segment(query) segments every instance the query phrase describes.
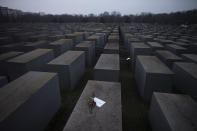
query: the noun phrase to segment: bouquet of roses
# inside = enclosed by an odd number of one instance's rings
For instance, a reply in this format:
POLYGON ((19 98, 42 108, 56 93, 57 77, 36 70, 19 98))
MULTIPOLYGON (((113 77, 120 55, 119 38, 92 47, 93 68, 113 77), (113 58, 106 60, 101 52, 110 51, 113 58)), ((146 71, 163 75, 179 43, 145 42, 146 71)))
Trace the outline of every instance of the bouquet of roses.
POLYGON ((91 114, 93 109, 96 105, 96 102, 94 100, 95 94, 93 92, 91 96, 90 96, 88 100, 89 111, 91 114))

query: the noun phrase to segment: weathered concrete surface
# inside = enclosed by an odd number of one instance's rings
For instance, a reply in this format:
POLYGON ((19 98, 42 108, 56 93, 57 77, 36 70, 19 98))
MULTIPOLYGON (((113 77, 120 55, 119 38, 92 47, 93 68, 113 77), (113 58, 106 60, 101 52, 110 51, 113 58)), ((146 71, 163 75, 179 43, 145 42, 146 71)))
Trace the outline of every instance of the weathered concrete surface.
POLYGON ((173 83, 173 79, 174 73, 155 56, 137 56, 136 64, 135 75, 136 82, 138 86, 138 89, 142 98, 146 101, 149 102, 151 99, 152 94, 154 91, 163 92, 171 92, 173 83))
POLYGON ((26 44, 22 47, 21 47, 24 51, 25 52, 31 51, 38 48, 46 48, 48 43, 48 41, 44 40, 40 40, 42 41, 31 42, 33 43, 26 44))
POLYGON ((182 54, 182 56, 185 60, 189 62, 193 62, 197 64, 197 55, 195 54, 182 54))
POLYGON ((189 53, 188 52, 187 48, 182 47, 174 44, 167 44, 166 47, 167 49, 178 55, 185 53, 189 53))
POLYGON ((7 60, 5 66, 7 70, 6 70, 10 80, 12 80, 27 72, 27 71, 34 70, 39 70, 44 64, 48 62, 54 58, 53 50, 51 49, 36 49, 32 51, 18 56, 11 59, 7 60))
POLYGON ((150 122, 152 126, 153 131, 196 131, 197 129, 197 111, 196 113, 197 108, 197 104, 196 102, 192 100, 192 98, 186 95, 176 94, 161 93, 157 93, 155 92, 152 98, 150 110, 149 115, 150 122))
POLYGON ((85 52, 83 51, 67 51, 67 52, 54 59, 48 63, 47 62, 46 66, 42 69, 49 72, 57 72, 59 76, 59 80, 60 86, 62 89, 66 89, 70 90, 74 89, 75 86, 80 79, 84 73, 85 69, 85 52))
POLYGON ((0 59, 1 63, 3 61, 5 61, 16 56, 23 54, 23 52, 13 51, 9 51, 11 52, 4 53, 0 55, 0 59))
POLYGON ((32 71, 27 73, 15 80, 6 85, 1 88, 0 89, 0 130, 3 131, 14 131, 12 130, 21 131, 41 131, 45 128, 49 121, 59 108, 61 103, 60 96, 60 92, 58 82, 58 78, 56 73, 36 72, 32 72, 32 71))
POLYGON ((65 34, 65 38, 70 39, 74 40, 73 41, 74 46, 75 45, 80 42, 83 41, 83 32, 74 32, 76 33, 69 34, 65 34))
POLYGON ((69 50, 73 48, 73 43, 71 39, 62 39, 55 41, 51 43, 50 42, 47 48, 53 49, 54 50, 54 54, 55 56, 56 57, 69 50))
POLYGON ((104 48, 104 49, 103 53, 108 54, 119 54, 119 43, 107 43, 104 48))
POLYGON ((98 35, 92 35, 88 37, 87 40, 88 41, 94 41, 95 42, 96 52, 96 56, 100 55, 104 46, 104 41, 102 40, 102 36, 98 35))
POLYGON ((29 42, 21 42, 17 43, 9 44, 1 46, 0 47, 0 53, 4 53, 8 52, 13 51, 23 52, 24 51, 22 47, 26 44, 31 43, 29 42))
POLYGON ((114 34, 116 35, 109 35, 108 40, 109 43, 115 43, 115 42, 119 43, 119 34, 114 34))
POLYGON ((119 63, 119 54, 101 54, 101 55, 94 68, 94 78, 95 80, 108 81, 119 81, 120 64, 119 63))
POLYGON ((175 74, 175 79, 174 77, 175 83, 175 89, 180 91, 184 93, 186 93, 192 97, 197 101, 197 87, 196 89, 197 85, 197 64, 193 63, 180 62, 176 62, 173 67, 173 71, 175 74))
POLYGON ((76 105, 72 113, 63 130, 64 131, 122 131, 122 119, 121 100, 121 87, 120 83, 112 82, 97 81, 89 80, 76 105), (92 115, 89 111, 88 101, 89 97, 91 97, 92 93, 95 93, 95 97, 105 101, 106 102, 101 108, 95 107, 92 112, 92 115))
POLYGON ((75 50, 80 50, 78 51, 82 50, 80 51, 85 51, 86 66, 91 67, 93 64, 95 60, 95 42, 91 41, 84 41, 80 43, 75 46, 75 50))
POLYGON ((165 47, 161 44, 157 42, 147 42, 147 44, 151 47, 152 51, 152 52, 156 50, 163 50, 164 48, 165 47))
POLYGON ((156 54, 157 57, 165 63, 168 67, 172 68, 174 62, 177 62, 182 61, 184 60, 180 57, 169 51, 165 50, 157 50, 155 54, 156 54))

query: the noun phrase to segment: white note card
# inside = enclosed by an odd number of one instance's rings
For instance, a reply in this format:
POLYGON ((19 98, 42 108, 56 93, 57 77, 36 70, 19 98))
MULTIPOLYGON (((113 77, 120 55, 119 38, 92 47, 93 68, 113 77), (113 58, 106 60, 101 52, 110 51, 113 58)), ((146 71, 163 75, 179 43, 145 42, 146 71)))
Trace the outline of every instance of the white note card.
POLYGON ((96 106, 98 107, 102 107, 106 102, 98 98, 94 97, 94 101, 96 102, 96 106))

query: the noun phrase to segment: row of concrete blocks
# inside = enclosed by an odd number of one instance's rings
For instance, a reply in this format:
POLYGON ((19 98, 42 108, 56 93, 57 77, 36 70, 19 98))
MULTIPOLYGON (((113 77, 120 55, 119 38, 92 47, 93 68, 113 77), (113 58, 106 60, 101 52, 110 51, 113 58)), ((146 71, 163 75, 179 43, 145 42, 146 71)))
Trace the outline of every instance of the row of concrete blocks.
MULTIPOLYGON (((158 58, 156 56, 152 56, 139 55, 136 56, 135 71, 135 76, 139 91, 142 98, 147 102, 151 102, 150 110, 149 114, 149 118, 153 131, 159 131, 157 130, 166 131, 193 131, 197 129, 197 114, 195 110, 197 109, 197 104, 195 100, 197 100, 197 92, 196 88, 197 84, 197 64, 189 62, 175 62, 171 70, 158 58), (178 91, 189 95, 173 94, 169 94, 173 89, 173 84, 175 85, 174 89, 178 91)), ((160 51, 164 54, 163 50, 160 51)))
POLYGON ((165 93, 154 92, 152 97, 149 114, 149 118, 151 125, 153 131, 196 131, 197 129, 197 111, 196 113, 197 108, 197 104, 190 96, 181 94, 177 94, 165 93))
MULTIPOLYGON (((5 130, 10 130, 14 129, 21 130, 43 130, 52 116, 58 109, 60 105, 60 97, 59 86, 62 88, 70 87, 71 90, 75 85, 84 72, 85 64, 85 53, 82 51, 68 51, 62 54, 54 59, 53 55, 53 51, 50 49, 37 49, 33 51, 8 60, 10 62, 14 65, 13 67, 19 66, 12 71, 19 71, 9 76, 12 76, 21 72, 25 73, 29 70, 41 70, 47 72, 42 72, 32 71, 25 74, 1 88, 2 96, 1 103, 6 106, 1 106, 1 112, 8 112, 6 113, 2 113, 0 129, 5 130), (9 104, 10 104, 9 100, 15 104, 19 103, 20 104, 13 109, 9 104), (15 98, 6 95, 8 94, 12 94, 17 90, 19 91, 15 93, 15 98), (20 98, 19 96, 25 96, 22 103, 19 102, 20 98), (43 95, 46 99, 38 103, 39 99, 42 99, 43 95), (49 110, 43 113, 48 105, 49 110), (32 112, 33 107, 37 107, 36 110, 32 112), (46 62, 45 66, 41 67, 38 65, 42 65, 46 62), (14 84, 16 89, 11 89, 14 84), (55 80, 51 80, 53 76, 55 80), (53 108, 49 107, 53 104, 53 108), (49 91, 48 88, 53 88, 49 91), (26 95, 25 92, 30 92, 26 95), (41 120, 39 121, 35 121, 38 119, 41 120), (32 87, 26 87, 30 85, 32 87), (5 117, 4 114, 8 114, 5 117), (23 123, 26 126, 22 126, 23 123), (39 124, 40 121, 43 123, 39 124), (33 117, 36 115, 38 117, 33 117), (20 118, 20 121, 17 119, 20 118), (48 73, 53 72, 55 73, 48 73), (40 95, 33 95, 38 94, 40 95), (53 95, 50 94, 53 93, 53 95)), ((86 56, 92 57, 92 54, 94 54, 94 45, 88 42, 84 42, 75 47, 78 49, 84 46, 86 47, 86 56)), ((111 64, 119 62, 119 58, 117 54, 115 56, 111 64)), ((117 106, 117 111, 119 110, 118 114, 121 115, 121 109, 120 106, 117 106)), ((119 72, 115 74, 115 80, 118 80, 119 72)), ((116 92, 120 94, 120 87, 117 83, 118 87, 116 92)), ((116 96, 112 96, 121 102, 121 97, 116 98, 116 96)), ((121 116, 118 116, 117 119, 121 122, 121 116)), ((114 100, 112 105, 116 106, 115 105, 116 100, 114 100)), ((120 128, 121 126, 117 126, 114 128, 120 128)), ((111 107, 110 104, 107 108, 111 107)), ((98 64, 98 69, 100 69, 99 66, 98 64)), ((5 65, 8 66, 9 64, 5 65)), ((113 115, 113 113, 110 114, 113 115)))
POLYGON ((94 79, 96 80, 89 80, 84 89, 74 109, 63 130, 64 131, 85 131, 89 130, 100 131, 107 131, 111 130, 116 131, 122 131, 122 121, 121 98, 121 84, 117 81, 119 81, 119 69, 120 71, 119 62, 119 54, 115 54, 113 53, 118 53, 117 43, 108 43, 105 47, 104 52, 108 54, 101 54, 93 70, 94 70, 94 79), (91 114, 89 110, 87 103, 88 98, 94 93, 97 98, 104 100, 106 104, 100 108, 96 107, 93 110, 91 114), (79 118, 78 116, 80 116, 80 120, 79 118))
MULTIPOLYGON (((6 70, 9 69, 9 65, 12 63, 20 63, 16 65, 23 66, 21 65, 25 64, 29 67, 27 70, 34 69, 39 67, 45 63, 50 61, 51 60, 55 57, 57 57, 68 50, 73 49, 74 46, 72 40, 70 39, 60 39, 60 40, 53 42, 47 45, 46 41, 41 41, 29 44, 25 44, 27 45, 23 46, 28 48, 21 49, 25 52, 28 50, 33 50, 33 51, 28 52, 16 58, 12 59, 8 61, 6 61, 12 57, 13 57, 23 53, 24 52, 13 51, 0 55, 0 62, 1 70, 1 74, 8 74, 10 80, 17 78, 17 77, 25 72, 25 68, 19 68, 18 73, 15 74, 17 75, 14 75, 10 72, 17 71, 15 68, 10 69, 12 70, 6 70), (37 48, 42 48, 44 49, 41 49, 35 50, 37 48), (46 50, 44 48, 48 48, 50 49, 46 50), (21 70, 19 69, 24 70, 24 71, 19 71, 21 70), (51 49, 53 49, 53 51, 52 50, 48 50, 51 49), (51 52, 54 52, 54 56, 53 53, 51 52)), ((86 46, 87 48, 89 52, 90 53, 89 56, 94 56, 95 52, 94 49, 95 51, 94 41, 85 42, 89 44, 89 46, 86 46), (91 42, 92 44, 92 45, 90 44, 91 42), (88 49, 88 48, 91 48, 91 49, 88 49)), ((86 63, 90 66, 94 58, 88 58, 89 62, 86 63)), ((80 47, 80 43, 76 48, 82 48, 84 47, 80 47)))
POLYGON ((0 88, 0 95, 1 93, 0 102, 1 103, 0 110, 0 130, 7 131, 13 130, 17 130, 26 131, 26 130, 33 131, 42 131, 47 125, 49 121, 59 108, 61 104, 60 88, 65 89, 73 89, 77 82, 80 78, 84 72, 85 64, 85 53, 82 51, 68 51, 65 53, 54 59, 50 54, 52 52, 51 49, 36 49, 33 56, 39 55, 43 53, 37 60, 32 60, 29 56, 33 55, 31 51, 29 55, 27 53, 21 56, 11 59, 12 61, 19 62, 19 67, 21 63, 25 65, 19 69, 24 70, 21 68, 31 69, 35 66, 40 64, 44 59, 46 64, 41 70, 46 72, 31 71, 26 73, 20 77, 0 88), (27 64, 23 63, 18 60, 22 60, 27 64), (28 63, 27 59, 32 61, 28 63), (48 59, 53 59, 52 62, 48 59), (47 63, 46 60, 51 62, 47 63), (18 59, 22 57, 24 59, 18 59))
MULTIPOLYGON (((182 86, 184 85, 188 85, 191 87, 190 88, 186 90, 186 89, 182 92, 190 94, 195 100, 197 96, 195 95, 196 91, 193 87, 195 87, 197 84, 197 83, 193 81, 193 79, 196 80, 197 78, 194 74, 193 76, 193 71, 194 73, 197 69, 195 62, 197 56, 192 54, 184 54, 182 55, 186 58, 185 59, 177 56, 174 54, 168 51, 164 50, 160 50, 156 51, 156 56, 158 56, 158 58, 152 56, 145 57, 147 55, 152 55, 150 47, 149 47, 143 43, 133 43, 132 46, 132 52, 131 56, 132 60, 131 61, 132 67, 132 71, 137 75, 141 75, 138 83, 142 86, 142 84, 144 81, 145 80, 150 84, 151 83, 148 79, 151 79, 151 75, 150 77, 151 72, 145 70, 149 66, 152 71, 157 70, 162 70, 162 68, 167 68, 168 70, 172 69, 174 75, 172 75, 170 85, 165 87, 172 87, 174 84, 176 90, 180 91, 181 88, 187 88, 182 86), (181 63, 181 62, 185 65, 181 67, 184 73, 180 75, 181 71, 177 71, 178 67, 180 67, 181 63), (136 60, 138 55, 145 55, 144 57, 146 58, 143 58, 139 57, 138 61, 136 60), (142 68, 141 70, 140 68, 142 63, 143 62, 144 62, 147 61, 142 68), (188 74, 188 80, 187 78, 184 82, 185 75, 188 74), (179 82, 183 84, 179 84, 178 78, 183 80, 184 81, 179 82), (187 66, 190 67, 190 70, 187 70, 187 66), (145 74, 149 75, 150 76, 146 78, 146 75, 145 74), (144 79, 142 79, 142 75, 144 77, 145 77, 144 79), (137 71, 138 71, 138 73, 134 72, 137 71), (138 62, 141 61, 143 61, 142 62, 138 62), (152 64, 152 65, 150 64, 151 62, 152 64), (164 62, 165 64, 165 65, 163 64, 164 62), (145 71, 143 72, 142 72, 143 70, 145 71), (154 65, 155 63, 155 67, 154 65)), ((149 101, 151 97, 151 95, 150 94, 147 100, 149 101)), ((163 77, 165 75, 166 77, 166 73, 163 73, 163 77)), ((156 84, 153 80, 153 85, 156 84)), ((161 77, 155 77, 158 78, 162 78, 162 74, 161 77)), ((144 82, 144 86, 149 84, 147 84, 145 84, 144 82)), ((163 82, 159 82, 157 83, 161 83, 163 82)), ((154 75, 158 75, 158 72, 157 74, 154 75)), ((155 72, 151 73, 154 74, 154 73, 155 72)), ((165 86, 165 81, 164 84, 165 86)))
MULTIPOLYGON (((53 50, 53 51, 49 49, 40 49, 34 50, 25 54, 12 59, 9 58, 11 58, 18 55, 24 53, 22 52, 18 52, 14 51, 2 54, 0 57, 1 75, 8 75, 9 80, 13 80, 20 76, 26 72, 30 70, 40 70, 41 67, 46 63, 53 59, 54 59, 53 52, 54 50, 55 57, 59 56, 61 54, 70 49, 78 50, 82 50, 85 51, 86 61, 86 65, 88 66, 92 66, 94 62, 95 56, 95 42, 97 41, 85 41, 75 46, 75 48, 73 48, 73 43, 71 39, 61 39, 59 40, 49 44, 48 48, 54 49, 53 50)), ((35 48, 44 47, 43 45, 47 44, 43 41, 41 41, 35 43, 26 45, 26 46, 30 46, 35 48)), ((45 69, 47 68, 43 68, 43 70, 45 69)))

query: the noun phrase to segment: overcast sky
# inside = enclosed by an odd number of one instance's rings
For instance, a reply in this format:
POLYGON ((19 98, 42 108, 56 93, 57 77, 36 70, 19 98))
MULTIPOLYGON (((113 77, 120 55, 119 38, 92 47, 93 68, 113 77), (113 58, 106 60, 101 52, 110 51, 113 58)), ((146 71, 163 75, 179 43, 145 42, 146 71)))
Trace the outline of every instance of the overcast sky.
POLYGON ((138 14, 142 12, 163 13, 167 13, 171 12, 187 10, 192 9, 197 9, 197 0, 0 0, 0 5, 15 9, 19 9, 23 11, 34 12, 43 12, 53 14, 65 14, 63 13, 72 14, 88 14, 92 13, 97 14, 103 13, 105 11, 111 12, 113 11, 117 11, 121 13, 122 14, 138 14))

